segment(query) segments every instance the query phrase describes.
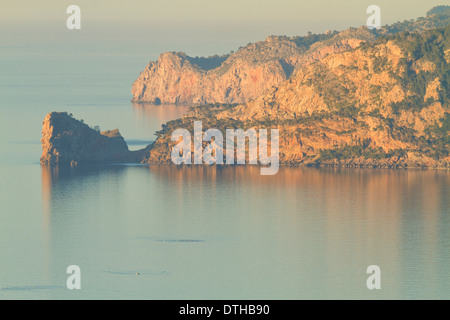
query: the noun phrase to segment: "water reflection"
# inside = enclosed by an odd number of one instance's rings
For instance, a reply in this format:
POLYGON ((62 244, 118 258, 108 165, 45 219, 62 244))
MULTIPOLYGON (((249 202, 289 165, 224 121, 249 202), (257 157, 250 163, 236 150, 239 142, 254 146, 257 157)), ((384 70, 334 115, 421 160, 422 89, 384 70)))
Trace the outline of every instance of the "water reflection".
POLYGON ((179 118, 189 110, 189 106, 181 105, 163 104, 165 105, 157 105, 146 103, 136 103, 132 102, 133 109, 135 116, 136 122, 145 127, 150 128, 160 128, 161 123, 165 123, 171 120, 179 118))
POLYGON ((156 260, 158 270, 168 270, 169 274, 159 285, 170 298, 169 287, 183 286, 183 281, 197 287, 200 297, 214 277, 217 290, 212 296, 232 298, 237 290, 242 298, 434 298, 450 297, 450 291, 443 280, 448 278, 450 261, 449 210, 450 175, 448 171, 416 170, 281 168, 276 176, 261 176, 259 167, 183 166, 116 166, 42 169, 44 207, 48 214, 49 249, 56 260, 77 256, 88 264, 100 264, 102 259, 121 266, 120 270, 134 269, 122 265, 125 260, 135 260, 145 266, 153 265, 156 260), (382 271, 382 291, 372 292, 365 287, 367 265, 378 264, 382 271), (174 268, 178 263, 194 265, 194 256, 211 262, 197 270, 178 271, 181 275, 174 284, 170 279, 178 273, 174 268), (200 243, 169 241, 172 239, 202 239, 200 243), (189 283, 188 277, 203 276, 196 284, 189 283), (220 276, 212 270, 212 265, 220 269, 220 276), (263 292, 259 291, 257 283, 265 286, 263 292), (133 255, 143 251, 147 252, 138 258, 133 255), (114 258, 104 252, 120 254, 114 258), (177 251, 180 244, 187 246, 177 251), (169 239, 161 242, 154 239, 169 239))
POLYGON ((57 166, 53 167, 47 166, 41 166, 42 180, 43 203, 44 207, 44 212, 49 212, 51 205, 51 201, 58 196, 70 197, 74 197, 74 193, 79 189, 84 189, 87 182, 92 182, 98 184, 101 182, 101 176, 116 177, 114 181, 118 182, 118 177, 127 167, 123 165, 105 165, 99 164, 97 165, 85 165, 72 167, 70 166, 57 166))

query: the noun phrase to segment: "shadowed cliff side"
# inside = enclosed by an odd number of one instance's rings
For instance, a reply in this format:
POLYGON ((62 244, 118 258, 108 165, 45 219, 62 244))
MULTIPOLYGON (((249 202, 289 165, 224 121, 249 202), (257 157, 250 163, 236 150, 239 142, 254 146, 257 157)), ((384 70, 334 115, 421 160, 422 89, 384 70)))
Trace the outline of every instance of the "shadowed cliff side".
POLYGON ((75 165, 82 163, 129 162, 140 162, 140 158, 144 157, 144 153, 148 153, 147 148, 137 151, 129 151, 127 144, 117 129, 101 132, 91 128, 81 121, 75 119, 66 112, 54 112, 47 114, 43 122, 43 127, 41 143, 43 148, 43 152, 40 160, 41 164, 48 165, 68 164, 75 165))

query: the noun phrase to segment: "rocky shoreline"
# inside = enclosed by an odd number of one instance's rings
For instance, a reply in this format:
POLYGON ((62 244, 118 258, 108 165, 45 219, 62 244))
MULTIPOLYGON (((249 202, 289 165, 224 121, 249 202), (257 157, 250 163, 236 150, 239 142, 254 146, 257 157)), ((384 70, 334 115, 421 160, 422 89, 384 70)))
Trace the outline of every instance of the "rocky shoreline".
MULTIPOLYGON (((102 132, 96 130, 81 121, 75 119, 69 114, 65 112, 51 112, 45 118, 43 124, 43 138, 41 139, 43 151, 40 161, 42 165, 54 166, 65 165, 75 166, 83 164, 104 163, 130 163, 150 165, 174 165, 167 156, 171 151, 167 148, 162 152, 157 146, 161 143, 157 141, 138 151, 129 151, 126 142, 117 130, 110 130, 102 132)), ((443 169, 448 170, 450 166, 447 161, 425 161, 419 158, 414 160, 395 156, 388 159, 372 159, 356 158, 341 160, 334 159, 329 161, 317 160, 308 160, 297 162, 280 160, 280 167, 324 167, 347 168, 378 168, 401 169, 443 169)))
POLYGON ((43 151, 40 161, 41 164, 53 166, 58 165, 70 165, 75 166, 81 163, 139 163, 141 159, 147 151, 147 148, 137 151, 129 151, 128 146, 118 130, 109 130, 102 132, 98 129, 90 127, 82 121, 74 119, 71 115, 66 112, 54 112, 47 114, 43 122, 42 138, 41 140, 43 151))

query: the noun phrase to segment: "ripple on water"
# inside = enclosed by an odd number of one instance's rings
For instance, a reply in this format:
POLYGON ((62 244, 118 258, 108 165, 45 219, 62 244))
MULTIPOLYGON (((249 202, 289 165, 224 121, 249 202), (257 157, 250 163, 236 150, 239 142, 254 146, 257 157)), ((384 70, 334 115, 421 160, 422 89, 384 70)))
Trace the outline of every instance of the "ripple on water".
POLYGON ((193 242, 193 243, 200 242, 205 242, 205 240, 189 239, 158 239, 154 241, 161 242, 188 242, 186 243, 193 242))
POLYGON ((61 289, 65 287, 61 286, 51 286, 41 285, 38 285, 34 286, 26 286, 10 287, 6 287, 0 288, 0 290, 14 291, 33 290, 48 290, 61 289))
POLYGON ((127 271, 112 271, 107 270, 101 272, 110 274, 119 275, 125 275, 123 276, 130 275, 166 275, 170 273, 167 271, 155 271, 145 272, 127 271))

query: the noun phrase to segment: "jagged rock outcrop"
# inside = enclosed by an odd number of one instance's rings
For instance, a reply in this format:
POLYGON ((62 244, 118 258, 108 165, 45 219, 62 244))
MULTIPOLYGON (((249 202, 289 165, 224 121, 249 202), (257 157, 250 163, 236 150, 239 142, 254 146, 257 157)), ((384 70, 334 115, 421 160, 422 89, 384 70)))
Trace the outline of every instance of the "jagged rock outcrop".
POLYGON ((341 32, 332 31, 319 35, 312 34, 302 37, 270 36, 266 40, 248 45, 229 55, 204 58, 193 58, 181 52, 168 52, 161 54, 158 60, 150 62, 142 72, 132 86, 133 101, 138 102, 188 104, 229 103, 245 103, 260 96, 265 91, 279 85, 293 75, 298 69, 320 60, 325 56, 350 50, 359 46, 363 42, 372 42, 379 36, 405 31, 422 31, 438 27, 444 27, 450 22, 450 15, 444 7, 440 9, 431 10, 426 17, 415 20, 409 20, 384 27, 379 30, 370 30, 364 27, 358 28, 351 28, 341 32))
POLYGON ((127 144, 116 128, 116 130, 101 132, 91 128, 81 121, 75 119, 66 112, 53 112, 47 114, 43 122, 42 138, 41 140, 43 151, 40 162, 45 165, 76 165, 82 163, 123 162, 140 162, 144 154, 149 152, 145 149, 138 151, 129 151, 127 144))

